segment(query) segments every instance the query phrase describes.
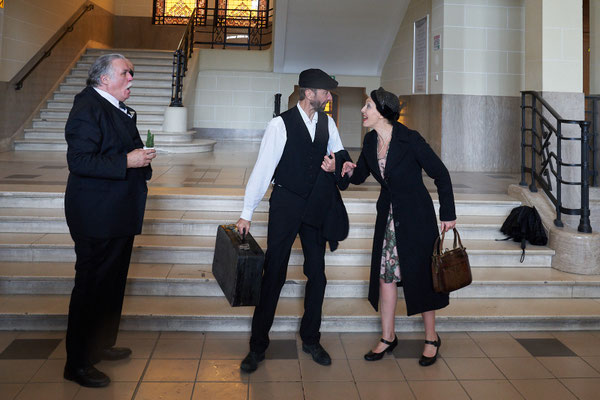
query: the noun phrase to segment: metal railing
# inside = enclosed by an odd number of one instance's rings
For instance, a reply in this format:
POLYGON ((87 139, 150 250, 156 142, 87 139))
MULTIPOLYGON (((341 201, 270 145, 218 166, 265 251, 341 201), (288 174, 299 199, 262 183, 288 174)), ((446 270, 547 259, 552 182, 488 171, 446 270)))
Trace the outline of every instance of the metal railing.
POLYGON ((590 178, 592 186, 597 187, 600 185, 599 175, 600 163, 600 159, 599 132, 600 128, 599 123, 600 111, 598 108, 600 104, 600 95, 591 95, 585 97, 586 101, 586 120, 590 122, 589 160, 591 165, 590 178))
POLYGON ((82 18, 84 14, 94 9, 94 4, 88 4, 76 18, 54 42, 43 54, 39 60, 27 71, 15 85, 15 90, 20 90, 23 86, 24 81, 28 78, 35 69, 47 58, 51 55, 52 51, 61 40, 69 33, 73 31, 76 23, 82 18))
POLYGON ((556 218, 553 223, 559 227, 563 226, 561 214, 580 216, 578 232, 591 233, 589 201, 589 167, 588 163, 589 151, 589 132, 590 122, 586 121, 564 119, 535 91, 524 91, 520 93, 522 98, 521 109, 522 114, 521 135, 521 177, 520 186, 527 186, 525 175, 528 171, 531 175, 531 182, 528 188, 533 192, 537 192, 536 181, 556 207, 556 218), (576 209, 563 207, 562 202, 562 185, 572 185, 581 186, 580 201, 580 208, 576 209), (581 141, 581 163, 567 163, 563 161, 562 154, 562 141, 581 141), (568 181, 563 179, 563 167, 578 167, 581 172, 581 179, 577 181, 568 181), (563 134, 563 125, 578 125, 581 133, 579 137, 568 137, 563 134), (543 113, 548 112, 556 121, 556 127, 543 113), (552 138, 556 139, 556 148, 554 152, 550 148, 552 138), (527 166, 527 148, 530 148, 530 155, 529 166, 527 166), (530 110, 530 126, 527 125, 527 110, 530 110), (551 174, 556 182, 555 195, 553 193, 553 186, 551 174), (526 100, 529 95, 531 100, 529 106, 526 100), (528 132, 532 141, 527 142, 528 132), (539 163, 536 157, 540 157, 539 163))
POLYGON ((188 61, 192 56, 194 44, 194 37, 195 27, 198 17, 198 8, 195 8, 191 13, 183 35, 176 50, 174 51, 173 58, 172 87, 172 92, 170 106, 173 107, 183 107, 182 99, 183 89, 183 80, 187 71, 188 61))

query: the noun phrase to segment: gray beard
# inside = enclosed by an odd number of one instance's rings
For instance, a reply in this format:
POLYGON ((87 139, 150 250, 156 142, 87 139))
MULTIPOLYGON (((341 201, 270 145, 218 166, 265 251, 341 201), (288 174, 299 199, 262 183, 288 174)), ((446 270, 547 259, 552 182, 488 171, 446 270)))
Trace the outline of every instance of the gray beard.
POLYGON ((316 101, 311 101, 310 104, 313 109, 317 112, 323 112, 327 103, 328 102, 325 102, 321 104, 316 101))

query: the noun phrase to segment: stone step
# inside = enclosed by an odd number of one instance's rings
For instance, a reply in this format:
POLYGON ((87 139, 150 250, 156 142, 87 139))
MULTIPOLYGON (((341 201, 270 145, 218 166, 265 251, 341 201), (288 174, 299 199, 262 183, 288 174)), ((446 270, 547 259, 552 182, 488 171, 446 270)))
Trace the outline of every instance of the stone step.
POLYGON ((168 59, 173 59, 173 50, 161 50, 139 49, 97 49, 89 48, 83 56, 90 56, 97 57, 104 54, 109 54, 116 53, 121 54, 127 58, 146 57, 168 59))
MULTIPOLYGON (((135 238, 132 262, 141 263, 207 264, 213 262, 215 237, 211 236, 140 235, 135 238)), ((11 261, 24 262, 29 261, 70 262, 75 260, 72 238, 67 234, 50 234, 0 233, 0 261, 11 261)), ((554 251, 548 247, 528 245, 523 264, 519 261, 521 254, 520 244, 508 241, 462 240, 468 252, 471 267, 550 267, 554 251)), ((361 266, 370 265, 372 239, 345 239, 334 253, 326 251, 325 261, 327 266, 361 266)), ((294 242, 290 258, 289 265, 302 265, 304 260, 299 239, 294 242)), ((257 241, 261 248, 266 249, 266 238, 258 236, 257 241)), ((448 239, 443 243, 443 248, 451 248, 452 243, 448 239)))
MULTIPOLYGON (((51 128, 64 130, 66 123, 66 118, 57 118, 47 119, 35 118, 32 122, 33 129, 42 129, 51 128)), ((162 129, 162 121, 141 121, 138 119, 137 123, 137 127, 140 132, 144 132, 149 129, 153 131, 162 129)))
MULTIPOLYGON (((171 89, 172 81, 170 77, 162 79, 141 79, 136 76, 135 83, 136 87, 144 87, 167 88, 171 89)), ((86 77, 67 76, 63 83, 70 86, 74 85, 82 87, 85 87, 86 77)))
MULTIPOLYGON (((57 110, 45 108, 47 109, 41 109, 40 116, 41 119, 53 120, 57 120, 61 119, 66 121, 68 117, 70 110, 57 110)), ((164 113, 161 111, 136 111, 138 121, 158 121, 162 122, 164 119, 164 113)))
MULTIPOLYGON (((147 84, 143 86, 140 82, 134 81, 134 86, 132 86, 132 95, 130 98, 140 95, 140 97, 146 97, 142 95, 159 96, 167 96, 170 98, 172 89, 171 91, 171 85, 161 88, 151 84, 147 84)), ((73 96, 78 93, 85 88, 84 84, 79 85, 73 84, 61 84, 57 93, 61 93, 68 94, 73 96)))
MULTIPOLYGON (((150 54, 143 56, 127 57, 132 61, 134 65, 134 69, 137 69, 138 64, 156 65, 163 66, 172 66, 173 62, 173 56, 167 57, 156 57, 150 54)), ((91 65, 98 57, 100 55, 84 55, 80 58, 80 62, 91 65)))
MULTIPOLYGON (((160 105, 164 107, 169 105, 170 100, 170 96, 132 96, 126 100, 126 104, 131 107, 137 110, 137 106, 150 105, 160 105)), ((47 108, 52 109, 60 109, 69 110, 72 108, 73 100, 74 95, 66 95, 65 98, 61 98, 49 100, 47 104, 47 108), (71 96, 71 98, 66 98, 66 96, 71 96)))
MULTIPOLYGON (((218 225, 233 223, 239 218, 239 212, 180 211, 146 210, 143 228, 143 234, 211 236, 215 235, 218 225)), ((0 232, 29 233, 43 232, 50 233, 69 233, 62 209, 15 208, 0 208, 0 232)), ((460 216, 457 220, 462 239, 472 239, 486 240, 502 239, 506 237, 499 231, 503 217, 460 216)), ((372 238, 374 233, 375 215, 371 214, 349 214, 350 225, 349 238, 372 238)), ((254 237, 266 237, 268 214, 263 212, 254 213, 252 225, 252 233, 254 237)), ((452 238, 454 232, 448 232, 447 237, 452 238)))
MULTIPOLYGON (((134 81, 153 80, 166 80, 170 82, 172 81, 171 73, 157 72, 141 72, 135 71, 134 81)), ((71 78, 80 78, 87 79, 88 75, 88 71, 78 70, 73 70, 68 77, 71 78)))
MULTIPOLYGON (((591 330, 600 329, 600 302, 593 299, 489 299, 473 298, 469 299, 452 299, 449 306, 436 312, 436 329, 441 332, 456 331, 514 331, 591 330)), ((254 307, 230 307, 224 297, 199 297, 125 296, 120 329, 127 330, 167 331, 249 331, 254 307)), ((0 324, 7 330, 65 330, 70 296, 66 295, 0 295, 0 324)), ((324 300, 321 331, 348 332, 380 332, 380 317, 365 299, 328 298, 324 300)), ((303 298, 281 298, 278 305, 272 331, 298 332, 303 309, 303 298)), ((406 317, 405 302, 401 298, 397 304, 396 328, 397 332, 422 331, 423 325, 421 316, 406 317)))
MULTIPOLYGON (((168 63, 162 59, 157 63, 156 59, 150 63, 140 62, 134 62, 135 77, 137 77, 137 74, 143 72, 157 72, 171 74, 173 70, 172 63, 168 63)), ((71 71, 76 72, 82 72, 87 75, 90 68, 93 62, 87 62, 79 61, 76 65, 71 71)))
MULTIPOLYGON (((469 286, 451 293, 451 298, 600 298, 600 276, 579 275, 569 274, 549 268, 472 268, 473 283, 469 286)), ((131 264, 129 272, 126 293, 133 296, 199 296, 203 297, 222 296, 222 292, 212 273, 212 264, 185 265, 181 264, 131 264)), ((4 294, 70 294, 73 286, 74 272, 73 263, 56 263, 0 262, 0 292, 4 294)), ((366 298, 368 294, 369 274, 370 267, 326 267, 327 285, 325 296, 329 298, 366 298)), ((303 297, 306 281, 301 266, 289 266, 286 281, 281 293, 281 297, 303 297)), ((399 297, 403 298, 403 292, 399 289, 399 297)))
POLYGON ((14 140, 14 147, 15 151, 58 151, 65 152, 67 149, 67 145, 64 139, 28 139, 22 140, 16 139, 18 140, 14 140))
MULTIPOLYGON (((162 113, 163 115, 165 110, 169 105, 170 100, 166 102, 161 99, 153 100, 155 99, 149 99, 147 100, 143 100, 132 102, 127 102, 126 104, 135 110, 138 114, 142 112, 162 113)), ((47 108, 42 111, 64 112, 68 114, 73 106, 72 101, 50 100, 47 104, 47 108)))
MULTIPOLYGON (((171 89, 154 89, 155 93, 140 93, 138 88, 132 88, 132 93, 137 93, 131 95, 127 101, 127 104, 162 104, 169 105, 171 98, 171 89)), ((71 108, 75 95, 82 91, 82 87, 76 90, 63 90, 55 92, 52 102, 56 101, 67 102, 71 108)))
MULTIPOLYGON (((160 153, 193 153, 212 152, 216 141, 205 139, 192 139, 186 134, 173 134, 156 141, 155 150, 160 153)), ((45 136, 32 134, 23 139, 14 141, 15 151, 56 151, 67 152, 67 145, 64 139, 64 133, 61 138, 57 134, 45 136), (37 136, 42 138, 31 138, 37 136)))

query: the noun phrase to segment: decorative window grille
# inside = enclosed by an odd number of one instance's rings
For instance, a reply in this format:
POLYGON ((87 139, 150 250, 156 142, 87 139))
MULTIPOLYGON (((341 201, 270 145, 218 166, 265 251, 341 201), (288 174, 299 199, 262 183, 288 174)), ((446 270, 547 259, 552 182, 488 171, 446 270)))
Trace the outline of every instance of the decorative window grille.
POLYGON ((196 25, 205 25, 206 23, 207 0, 154 0, 153 21, 154 24, 160 24, 183 25, 187 24, 189 17, 196 6, 198 10, 196 25))
POLYGON ((224 18, 226 26, 245 27, 264 27, 267 25, 268 9, 269 0, 218 0, 218 13, 219 19, 223 20, 224 18))

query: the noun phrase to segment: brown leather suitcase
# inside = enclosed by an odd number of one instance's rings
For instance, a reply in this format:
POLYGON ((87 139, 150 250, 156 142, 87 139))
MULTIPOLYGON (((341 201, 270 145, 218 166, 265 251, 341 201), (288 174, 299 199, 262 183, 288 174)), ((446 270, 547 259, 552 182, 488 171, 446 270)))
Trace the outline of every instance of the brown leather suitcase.
POLYGON ((244 239, 237 231, 235 225, 220 225, 217 230, 217 234, 212 269, 213 274, 231 306, 256 306, 259 301, 264 261, 264 253, 250 233, 246 234, 244 239))

